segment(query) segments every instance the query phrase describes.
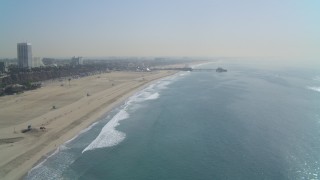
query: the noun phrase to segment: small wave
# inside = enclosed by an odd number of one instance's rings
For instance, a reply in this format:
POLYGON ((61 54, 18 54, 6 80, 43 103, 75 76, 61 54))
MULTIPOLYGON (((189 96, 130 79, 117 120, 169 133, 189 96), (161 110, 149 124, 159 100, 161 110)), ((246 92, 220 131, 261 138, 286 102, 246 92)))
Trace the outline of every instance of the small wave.
MULTIPOLYGON (((48 159, 58 154, 59 152, 69 150, 70 148, 66 146, 79 136, 79 135, 84 133, 91 129, 92 127, 98 123, 98 122, 93 123, 93 124, 79 132, 79 134, 70 139, 63 144, 58 147, 53 153, 47 155, 40 163, 35 166, 29 171, 28 172, 26 179, 47 179, 47 176, 43 176, 49 174, 50 174, 51 178, 48 179, 56 179, 59 174, 60 173, 53 173, 53 170, 44 165, 48 159)), ((73 161, 73 159, 64 157, 64 163, 69 164, 67 163, 71 164, 73 161)))
POLYGON ((183 72, 179 73, 179 76, 187 76, 185 75, 190 74, 190 71, 185 71, 187 72, 183 72))
POLYGON ((59 152, 59 148, 57 148, 54 152, 50 154, 41 162, 35 166, 28 172, 28 176, 32 174, 32 172, 33 172, 43 166, 43 165, 49 158, 53 156, 59 152))
POLYGON ((162 90, 167 88, 169 84, 173 83, 172 82, 171 80, 167 80, 163 81, 156 86, 157 89, 162 90))
POLYGON ((115 128, 119 125, 119 121, 126 119, 130 116, 129 115, 124 109, 118 112, 102 129, 100 133, 95 140, 94 140, 81 152, 83 153, 86 151, 95 149, 100 148, 115 146, 116 145, 125 139, 125 133, 118 131, 115 128))
MULTIPOLYGON (((159 98, 160 94, 159 91, 166 88, 170 84, 176 79, 177 79, 177 75, 175 76, 168 77, 151 84, 146 88, 136 93, 135 95, 131 96, 121 108, 122 108, 116 115, 112 117, 110 121, 104 126, 97 137, 87 146, 83 149, 82 153, 99 148, 111 147, 119 144, 125 139, 126 135, 125 133, 115 129, 119 125, 119 121, 129 118, 128 109, 132 105, 137 106, 141 102, 148 100, 153 100, 159 98)), ((41 162, 30 170, 27 175, 26 179, 45 179, 49 176, 51 177, 48 179, 57 179, 61 178, 61 175, 65 168, 75 161, 75 157, 67 152, 69 149, 69 143, 70 143, 82 134, 88 131, 99 122, 95 122, 87 128, 83 130, 77 135, 60 146, 54 152, 50 154, 41 162), (54 169, 51 168, 51 165, 48 166, 46 161, 53 156, 55 157, 55 161, 59 162, 60 168, 54 169)), ((108 117, 105 118, 109 119, 108 117)))
POLYGON ((128 104, 130 104, 138 102, 142 102, 146 100, 150 100, 157 99, 159 97, 159 93, 155 92, 157 93, 148 92, 147 90, 143 90, 145 91, 142 91, 133 96, 128 100, 128 104))
POLYGON ((313 90, 319 92, 320 92, 320 87, 308 87, 308 89, 313 90))
POLYGON ((175 80, 177 76, 172 76, 163 79, 154 83, 150 85, 144 89, 138 92, 134 95, 129 98, 121 110, 104 126, 99 134, 82 152, 83 153, 87 151, 92 150, 99 148, 102 148, 114 146, 118 144, 124 140, 126 136, 126 134, 115 129, 119 124, 119 121, 129 118, 129 114, 125 111, 129 109, 132 110, 132 105, 135 106, 144 101, 149 100, 153 100, 159 98, 160 94, 159 93, 160 90, 164 89, 175 80))
POLYGON ((313 80, 318 81, 320 81, 320 76, 317 76, 313 78, 313 80))
POLYGON ((159 93, 155 93, 151 94, 148 98, 147 96, 146 100, 153 100, 158 98, 159 97, 159 93))
POLYGON ((92 124, 86 128, 82 130, 75 136, 64 143, 64 145, 68 145, 70 143, 78 137, 80 137, 78 136, 90 130, 91 128, 92 130, 92 127, 96 125, 98 122, 96 122, 92 124))
POLYGON ((73 163, 74 162, 74 158, 69 154, 67 153, 63 153, 61 154, 60 152, 64 152, 69 149, 69 148, 64 145, 60 145, 54 152, 50 154, 41 162, 35 166, 30 170, 25 178, 26 179, 44 179, 48 180, 58 179, 61 174, 62 174, 63 170, 68 166, 65 165, 73 163), (60 154, 61 157, 58 156, 59 164, 59 168, 55 169, 53 169, 46 165, 47 160, 54 156, 58 154, 59 152, 60 154))
POLYGON ((176 76, 172 76, 174 77, 168 77, 161 80, 157 82, 150 85, 144 89, 138 92, 134 95, 129 98, 127 102, 128 106, 129 105, 133 103, 142 102, 146 100, 153 100, 159 98, 160 94, 159 93, 160 90, 166 89, 168 85, 172 83, 176 78, 176 76))
POLYGON ((64 171, 75 161, 75 157, 71 154, 65 151, 61 150, 62 152, 56 155, 56 153, 52 154, 49 158, 54 155, 55 158, 50 160, 49 164, 45 164, 44 165, 45 161, 35 167, 29 171, 27 176, 25 178, 26 180, 30 179, 31 180, 35 179, 44 180, 49 180, 62 179, 61 177, 64 171))

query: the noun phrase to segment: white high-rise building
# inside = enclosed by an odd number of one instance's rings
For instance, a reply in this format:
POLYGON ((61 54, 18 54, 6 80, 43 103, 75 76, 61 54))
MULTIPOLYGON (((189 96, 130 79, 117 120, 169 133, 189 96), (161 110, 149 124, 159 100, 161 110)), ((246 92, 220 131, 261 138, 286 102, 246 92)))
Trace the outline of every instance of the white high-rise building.
POLYGON ((35 57, 33 58, 32 67, 37 67, 44 66, 42 60, 43 59, 39 57, 35 57))
POLYGON ((83 64, 83 60, 82 57, 74 57, 76 56, 72 57, 71 62, 72 65, 82 65, 83 64))
POLYGON ((20 68, 31 68, 32 66, 32 51, 31 44, 29 43, 19 43, 18 42, 17 47, 18 64, 20 68))

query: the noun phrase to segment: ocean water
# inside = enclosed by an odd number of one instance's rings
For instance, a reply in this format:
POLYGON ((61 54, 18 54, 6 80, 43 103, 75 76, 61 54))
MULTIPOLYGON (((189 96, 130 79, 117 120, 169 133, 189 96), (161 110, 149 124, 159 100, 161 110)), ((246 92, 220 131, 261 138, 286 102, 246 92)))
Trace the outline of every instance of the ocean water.
POLYGON ((320 179, 320 70, 315 67, 308 68, 275 66, 252 62, 234 61, 219 61, 214 63, 202 65, 196 68, 215 68, 220 66, 228 69, 227 73, 205 72, 182 72, 159 81, 139 92, 74 138, 67 142, 30 171, 24 179, 112 179, 144 180, 163 179, 181 180, 242 179, 320 179))

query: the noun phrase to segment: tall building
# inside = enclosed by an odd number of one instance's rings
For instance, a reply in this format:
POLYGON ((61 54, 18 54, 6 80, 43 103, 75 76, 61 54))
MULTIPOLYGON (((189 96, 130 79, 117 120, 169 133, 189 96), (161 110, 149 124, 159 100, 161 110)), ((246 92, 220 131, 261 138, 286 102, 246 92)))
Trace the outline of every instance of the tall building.
POLYGON ((18 42, 17 47, 18 64, 20 68, 31 68, 32 66, 32 51, 31 44, 29 43, 19 43, 18 42))
POLYGON ((5 73, 7 70, 7 66, 6 62, 0 62, 0 74, 3 73, 5 73))
POLYGON ((74 57, 76 56, 72 57, 71 61, 71 65, 82 65, 83 64, 83 60, 82 57, 74 57))

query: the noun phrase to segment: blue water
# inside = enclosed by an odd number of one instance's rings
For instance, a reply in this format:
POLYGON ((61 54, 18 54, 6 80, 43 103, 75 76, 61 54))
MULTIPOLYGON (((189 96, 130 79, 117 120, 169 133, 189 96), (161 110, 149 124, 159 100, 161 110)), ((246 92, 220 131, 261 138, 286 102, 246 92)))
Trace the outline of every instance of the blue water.
POLYGON ((114 110, 70 141, 59 147, 56 152, 30 171, 26 179, 128 179, 133 180, 156 179, 179 179, 183 180, 196 179, 320 179, 320 70, 315 67, 306 68, 298 67, 285 67, 252 62, 228 61, 221 61, 203 65, 198 68, 214 68, 221 66, 228 69, 227 73, 205 72, 183 72, 155 83, 128 99, 125 103, 114 110))

